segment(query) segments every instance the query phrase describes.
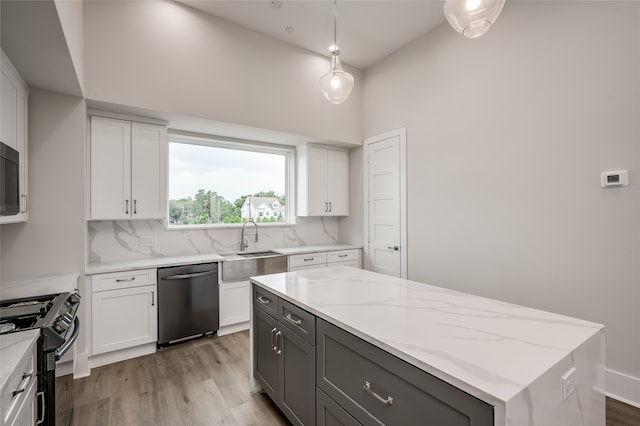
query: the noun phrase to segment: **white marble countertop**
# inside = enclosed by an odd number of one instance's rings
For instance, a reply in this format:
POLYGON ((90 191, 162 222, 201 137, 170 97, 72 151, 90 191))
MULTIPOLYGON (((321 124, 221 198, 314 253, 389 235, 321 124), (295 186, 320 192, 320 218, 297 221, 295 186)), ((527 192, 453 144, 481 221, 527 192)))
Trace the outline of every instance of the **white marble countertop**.
POLYGON ((203 255, 195 255, 168 257, 160 257, 113 262, 97 264, 95 263, 86 265, 85 273, 88 275, 103 273, 125 271, 129 271, 139 269, 154 268, 168 266, 175 266, 213 262, 219 262, 224 260, 223 256, 216 254, 207 254, 203 255))
POLYGON ((31 345, 39 337, 39 330, 26 330, 28 331, 17 332, 0 335, 0 389, 3 390, 7 381, 16 368, 19 362, 25 354, 31 345))
POLYGON ((502 405, 518 394, 588 339, 603 329, 602 325, 517 305, 353 268, 333 267, 252 277, 254 283, 410 363, 419 368, 493 405, 502 405))
MULTIPOLYGON (((84 271, 88 275, 113 272, 128 271, 139 269, 163 267, 166 266, 176 266, 212 262, 224 262, 228 256, 230 261, 239 257, 226 254, 213 254, 208 254, 150 258, 101 263, 89 263, 84 271)), ((346 244, 331 244, 327 245, 316 245, 292 247, 273 248, 268 250, 284 255, 289 255, 316 252, 355 249, 361 249, 362 245, 346 244)), ((256 251, 268 251, 266 249, 256 251)))
POLYGON ((6 300, 27 297, 77 291, 79 273, 70 273, 60 275, 50 276, 28 277, 4 280, 0 284, 0 300, 6 300))

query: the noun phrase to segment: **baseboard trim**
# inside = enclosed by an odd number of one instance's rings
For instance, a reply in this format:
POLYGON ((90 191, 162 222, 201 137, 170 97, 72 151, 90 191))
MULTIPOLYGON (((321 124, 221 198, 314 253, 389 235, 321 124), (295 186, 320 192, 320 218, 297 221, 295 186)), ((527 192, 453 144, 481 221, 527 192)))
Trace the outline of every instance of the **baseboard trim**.
POLYGON ((218 329, 216 334, 219 336, 222 336, 234 333, 241 331, 248 330, 249 328, 249 321, 245 321, 247 322, 220 327, 222 328, 218 329))
POLYGON ((156 342, 147 344, 121 350, 110 352, 103 354, 95 355, 89 358, 89 368, 91 369, 109 364, 118 362, 133 358, 156 353, 156 342))
POLYGON ((640 408, 640 378, 627 375, 626 374, 607 369, 606 372, 606 395, 610 397, 635 407, 640 408))

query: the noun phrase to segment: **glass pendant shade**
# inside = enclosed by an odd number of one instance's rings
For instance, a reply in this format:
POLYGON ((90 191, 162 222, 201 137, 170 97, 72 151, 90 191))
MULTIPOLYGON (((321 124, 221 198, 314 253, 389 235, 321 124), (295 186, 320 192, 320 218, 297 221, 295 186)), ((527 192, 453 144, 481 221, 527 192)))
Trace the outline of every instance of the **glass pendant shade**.
POLYGON ((451 26, 458 32, 467 38, 476 38, 482 36, 488 31, 499 15, 505 3, 505 0, 445 0, 444 7, 444 13, 451 26))
POLYGON ((328 73, 321 77, 320 82, 321 89, 323 94, 328 101, 334 104, 341 104, 349 97, 354 85, 354 77, 349 73, 343 70, 341 64, 339 54, 340 54, 339 50, 334 50, 332 53, 330 69, 328 73))

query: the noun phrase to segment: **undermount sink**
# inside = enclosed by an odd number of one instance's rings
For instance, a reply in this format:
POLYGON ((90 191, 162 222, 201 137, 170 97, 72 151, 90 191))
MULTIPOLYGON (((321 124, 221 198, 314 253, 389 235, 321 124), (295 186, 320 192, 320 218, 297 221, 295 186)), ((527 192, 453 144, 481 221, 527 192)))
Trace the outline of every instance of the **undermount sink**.
POLYGON ((221 280, 224 282, 248 280, 252 276, 271 274, 274 273, 287 272, 287 256, 271 251, 262 251, 264 252, 242 253, 242 252, 227 256, 224 256, 224 261, 222 265, 222 271, 221 280))
POLYGON ((280 256, 281 254, 271 251, 264 251, 262 252, 242 253, 237 253, 237 255, 243 258, 258 258, 265 257, 280 256))

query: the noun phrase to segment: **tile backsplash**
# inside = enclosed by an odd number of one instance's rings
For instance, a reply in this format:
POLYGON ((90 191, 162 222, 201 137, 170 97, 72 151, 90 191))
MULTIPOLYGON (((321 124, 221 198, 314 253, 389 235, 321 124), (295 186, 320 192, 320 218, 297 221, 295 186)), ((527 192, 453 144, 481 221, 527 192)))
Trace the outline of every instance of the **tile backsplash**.
MULTIPOLYGON (((134 221, 88 221, 88 263, 95 264, 170 256, 181 256, 240 251, 241 228, 210 229, 166 230, 162 220, 136 220, 134 221), (155 237, 156 243, 149 247, 140 245, 140 237, 155 237)), ((295 226, 280 226, 258 225, 259 242, 255 243, 253 236, 254 230, 252 225, 247 226, 249 250, 262 250, 275 248, 337 243, 339 239, 338 218, 298 217, 295 226)))

